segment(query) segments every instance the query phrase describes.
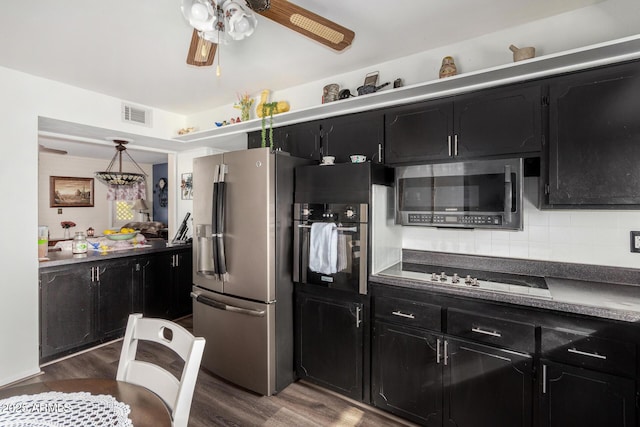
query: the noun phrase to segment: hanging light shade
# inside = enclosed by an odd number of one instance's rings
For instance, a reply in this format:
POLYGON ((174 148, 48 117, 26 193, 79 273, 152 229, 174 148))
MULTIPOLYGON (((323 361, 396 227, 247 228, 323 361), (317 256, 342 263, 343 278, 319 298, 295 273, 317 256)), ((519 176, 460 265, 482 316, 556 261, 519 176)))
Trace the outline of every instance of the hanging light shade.
POLYGON ((127 152, 125 145, 133 140, 121 138, 108 138, 116 144, 116 152, 110 163, 105 171, 99 171, 94 174, 95 178, 108 185, 124 186, 128 186, 145 181, 146 177, 146 173, 144 171, 127 152), (122 172, 122 155, 123 153, 127 155, 131 161, 138 168, 141 173, 135 172, 122 172), (118 159, 118 171, 113 171, 112 169, 117 161, 118 159))

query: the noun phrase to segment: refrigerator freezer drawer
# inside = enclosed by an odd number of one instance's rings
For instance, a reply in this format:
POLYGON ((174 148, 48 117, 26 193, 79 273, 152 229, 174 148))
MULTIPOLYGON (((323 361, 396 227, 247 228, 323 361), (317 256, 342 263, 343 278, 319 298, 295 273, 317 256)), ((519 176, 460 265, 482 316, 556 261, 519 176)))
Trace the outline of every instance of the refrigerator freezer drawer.
POLYGON ((218 294, 195 287, 192 293, 193 300, 193 319, 194 335, 203 337, 207 340, 202 361, 202 366, 219 376, 240 386, 258 393, 269 396, 275 392, 276 361, 275 356, 275 304, 267 304, 252 302, 218 294))

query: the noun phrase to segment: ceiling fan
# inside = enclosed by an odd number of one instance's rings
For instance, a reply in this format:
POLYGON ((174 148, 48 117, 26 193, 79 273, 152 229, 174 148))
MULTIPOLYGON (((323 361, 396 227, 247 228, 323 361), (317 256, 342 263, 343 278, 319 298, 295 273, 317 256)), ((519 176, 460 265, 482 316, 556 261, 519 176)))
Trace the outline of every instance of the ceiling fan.
POLYGON ((296 5, 286 0, 183 0, 181 9, 184 16, 194 28, 187 58, 187 64, 198 66, 209 66, 213 63, 218 44, 225 44, 232 40, 240 40, 251 35, 257 24, 257 20, 252 11, 266 17, 282 25, 335 50, 340 51, 349 46, 355 36, 354 32, 334 22, 296 5))
POLYGON ((41 144, 39 144, 39 152, 43 152, 48 153, 66 155, 68 151, 47 147, 41 144))

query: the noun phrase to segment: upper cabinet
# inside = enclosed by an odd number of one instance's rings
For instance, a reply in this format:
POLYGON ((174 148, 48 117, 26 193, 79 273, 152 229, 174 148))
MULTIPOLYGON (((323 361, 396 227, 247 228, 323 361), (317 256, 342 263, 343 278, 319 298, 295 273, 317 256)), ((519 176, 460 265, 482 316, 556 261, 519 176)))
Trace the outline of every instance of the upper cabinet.
MULTIPOLYGON (((382 158, 384 139, 383 116, 382 112, 369 112, 335 117, 314 121, 285 126, 273 129, 274 149, 285 151, 294 156, 321 161, 322 156, 334 156, 336 164, 350 162, 350 156, 354 154, 364 155, 373 162, 382 164, 382 158)), ((249 134, 248 139, 248 148, 261 147, 261 131, 256 131, 249 134)))
POLYGON ((548 164, 543 202, 546 207, 613 207, 623 205, 640 205, 640 167, 640 115, 640 62, 632 62, 577 73, 555 78, 549 80, 549 141, 548 164))
POLYGON ((542 88, 537 84, 519 84, 519 85, 496 88, 454 97, 419 103, 387 110, 385 117, 385 141, 386 163, 391 164, 413 163, 507 155, 521 155, 539 152, 542 146, 542 88))

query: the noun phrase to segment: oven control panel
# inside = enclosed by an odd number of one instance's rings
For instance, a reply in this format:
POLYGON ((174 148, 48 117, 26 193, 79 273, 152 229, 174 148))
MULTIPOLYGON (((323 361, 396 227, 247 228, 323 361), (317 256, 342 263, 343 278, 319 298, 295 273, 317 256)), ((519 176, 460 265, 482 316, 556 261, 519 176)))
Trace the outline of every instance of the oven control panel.
POLYGON ((297 204, 294 213, 294 218, 303 221, 320 222, 352 223, 355 222, 367 222, 368 208, 368 204, 347 204, 343 203, 317 204, 308 203, 304 204, 297 204))

